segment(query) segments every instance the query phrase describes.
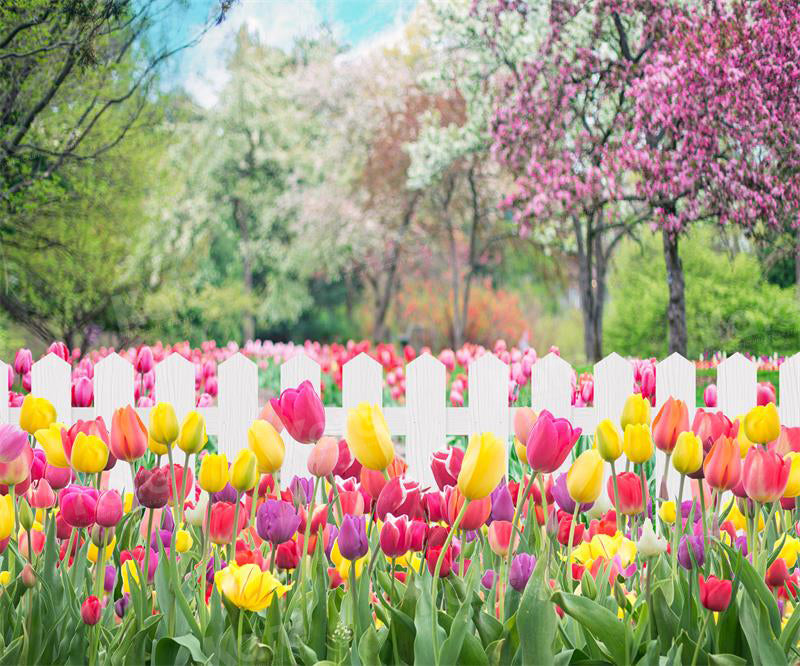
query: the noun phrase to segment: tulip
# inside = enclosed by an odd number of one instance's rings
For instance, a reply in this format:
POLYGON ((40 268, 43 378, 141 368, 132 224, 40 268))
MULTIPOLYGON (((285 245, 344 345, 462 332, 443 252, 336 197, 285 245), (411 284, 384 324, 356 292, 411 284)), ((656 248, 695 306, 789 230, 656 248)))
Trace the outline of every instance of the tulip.
POLYGON ((116 458, 129 462, 135 461, 143 456, 147 447, 148 439, 147 431, 141 419, 132 406, 128 405, 113 412, 112 419, 112 426, 110 436, 110 448, 112 453, 116 458))
POLYGON ((725 611, 728 607, 730 602, 732 591, 732 584, 730 580, 723 580, 712 575, 706 580, 701 573, 698 578, 701 604, 708 610, 716 612, 720 612, 725 611))
POLYGON ((216 493, 222 491, 228 483, 229 478, 228 465, 225 454, 206 454, 202 459, 200 469, 198 476, 198 482, 201 488, 209 493, 216 493))
POLYGON ((201 491, 195 503, 187 502, 184 514, 185 519, 188 524, 197 527, 203 526, 207 510, 208 503, 210 500, 209 494, 205 491, 201 491))
POLYGON ((310 444, 315 442, 324 434, 325 424, 325 411, 321 400, 310 381, 306 380, 296 389, 285 389, 278 398, 271 399, 270 404, 292 438, 301 443, 310 444))
POLYGON ((102 605, 97 596, 92 595, 85 599, 81 606, 81 617, 85 625, 93 626, 99 622, 102 611, 102 605))
POLYGON ((140 504, 145 507, 152 509, 162 508, 167 505, 169 498, 171 477, 167 466, 149 470, 143 467, 138 470, 134 480, 134 486, 137 498, 140 504))
POLYGON ((366 536, 365 523, 366 518, 362 516, 345 515, 343 520, 337 540, 340 553, 347 560, 352 561, 363 557, 368 551, 369 547, 369 543, 366 536))
POLYGON ((674 501, 670 500, 662 503, 659 512, 659 517, 663 523, 671 524, 675 522, 676 518, 676 506, 674 501))
POLYGON ((338 476, 344 479, 352 478, 357 479, 361 475, 362 466, 360 462, 356 460, 345 439, 341 438, 338 443, 339 453, 336 465, 333 471, 334 476, 338 476))
POLYGON ((730 437, 720 436, 714 443, 706 457, 703 466, 705 478, 710 487, 715 488, 721 491, 732 490, 739 482, 741 475, 741 461, 738 443, 730 437))
POLYGON ((573 548, 582 542, 584 538, 585 524, 572 520, 572 516, 565 513, 560 513, 560 517, 558 521, 557 530, 557 541, 562 545, 567 546, 570 542, 573 548))
POLYGON ((568 420, 561 418, 555 419, 548 410, 542 410, 530 431, 526 445, 527 462, 533 470, 546 473, 551 473, 555 471, 563 464, 581 433, 580 427, 573 429, 568 420))
POLYGON ((400 557, 409 551, 411 543, 411 533, 409 527, 409 519, 405 516, 396 516, 389 514, 386 518, 380 532, 379 539, 379 544, 382 550, 387 557, 394 558, 400 557))
POLYGON ((457 484, 459 491, 469 500, 481 499, 487 497, 497 485, 505 473, 505 445, 492 433, 488 432, 480 435, 471 435, 458 477, 457 484))
POLYGON ((87 473, 98 473, 103 471, 108 461, 109 453, 107 446, 100 437, 79 432, 74 442, 72 449, 70 462, 72 467, 78 472, 87 473))
POLYGON ((622 442, 618 431, 610 419, 606 418, 601 421, 598 425, 595 432, 595 445, 599 453, 604 460, 608 462, 613 462, 619 458, 622 454, 622 442))
POLYGON ((745 492, 750 499, 762 503, 776 502, 782 496, 787 485, 791 468, 791 462, 782 458, 775 452, 753 447, 749 451, 745 460, 742 472, 742 480, 745 492))
POLYGON ((8 463, 14 460, 21 454, 23 449, 28 442, 28 436, 25 431, 13 424, 2 424, 0 427, 0 463, 8 463))
POLYGON ((766 571, 765 581, 769 587, 776 588, 783 588, 789 579, 789 573, 786 561, 782 558, 778 557, 773 562, 766 571))
POLYGON ((134 364, 136 372, 141 373, 149 373, 154 367, 154 356, 151 348, 146 345, 142 345, 137 351, 134 364))
MULTIPOLYGON (((570 495, 567 486, 567 473, 561 473, 557 478, 555 483, 552 487, 552 492, 553 498, 560 508, 562 510, 570 514, 574 513, 576 504, 570 495)), ((580 511, 587 511, 592 507, 593 503, 580 504, 580 511)), ((536 504, 541 504, 541 499, 536 504)))
POLYGON ((710 384, 704 389, 703 397, 704 403, 706 407, 712 407, 712 408, 717 406, 717 398, 718 400, 717 388, 715 384, 710 384))
POLYGON ((246 564, 240 567, 235 563, 230 563, 228 566, 215 574, 215 583, 220 592, 234 605, 241 609, 256 612, 266 609, 272 602, 276 594, 280 597, 289 589, 269 572, 263 571, 255 564, 246 564))
POLYGON ((488 539, 490 547, 493 553, 503 557, 507 557, 509 552, 512 533, 512 522, 503 520, 496 520, 491 523, 488 532, 488 539))
POLYGON ((157 456, 167 455, 170 449, 174 448, 174 441, 166 445, 160 443, 155 440, 152 436, 152 434, 148 434, 148 439, 147 446, 149 450, 157 456))
POLYGON ((35 449, 33 452, 33 459, 31 463, 30 477, 32 482, 38 481, 45 477, 45 471, 47 466, 46 455, 42 449, 35 449))
POLYGON ((96 506, 99 495, 96 489, 72 485, 60 492, 59 499, 59 514, 68 525, 77 528, 89 527, 94 522, 96 515, 96 506))
POLYGON ((130 604, 130 596, 128 593, 124 593, 123 596, 114 602, 114 607, 116 616, 120 619, 124 619, 125 614, 130 604))
POLYGON ((644 499, 641 480, 637 474, 633 472, 623 472, 617 475, 617 483, 618 495, 614 491, 613 479, 610 478, 607 483, 607 491, 614 504, 623 515, 634 515, 640 513, 644 510, 644 499))
MULTIPOLYGON (((228 544, 234 541, 234 523, 236 516, 236 504, 225 502, 215 502, 212 506, 209 533, 211 541, 217 545, 228 544)), ((236 532, 236 537, 246 523, 247 517, 244 512, 239 511, 236 532)))
POLYGON ((442 546, 429 546, 426 555, 426 563, 431 574, 435 576, 437 564, 439 566, 438 577, 443 578, 448 577, 452 571, 453 556, 452 547, 448 546, 443 552, 442 546))
POLYGON ((338 446, 338 440, 333 437, 322 437, 313 448, 307 461, 307 468, 312 475, 317 477, 326 478, 332 474, 338 460, 339 451, 338 446))
POLYGON ((526 553, 519 553, 513 558, 509 572, 509 583, 513 589, 519 592, 523 592, 535 568, 536 560, 534 556, 526 553))
POLYGON ((522 407, 517 409, 513 421, 515 437, 521 442, 527 442, 530 432, 538 418, 536 413, 531 407, 522 407))
POLYGON ((176 415, 173 407, 170 403, 160 402, 150 411, 150 424, 149 428, 150 436, 155 442, 163 446, 173 446, 178 437, 179 433, 179 428, 176 415))
POLYGON ((62 431, 63 425, 59 423, 53 423, 49 427, 38 430, 34 433, 34 437, 44 450, 48 465, 59 468, 66 468, 70 466, 69 460, 63 445, 62 431))
POLYGON ((259 537, 277 546, 290 540, 297 531, 300 524, 300 519, 292 504, 284 501, 268 499, 258 507, 256 521, 256 529, 259 537))
POLYGON ((650 402, 640 394, 632 394, 626 399, 619 422, 624 433, 628 425, 638 425, 649 426, 650 422, 650 402))
POLYGON ((642 533, 639 539, 636 543, 638 553, 645 557, 651 557, 667 552, 667 540, 663 537, 656 535, 650 519, 646 518, 643 526, 642 533))
POLYGON ((603 461, 596 449, 590 449, 583 452, 572 464, 567 474, 567 487, 570 497, 576 502, 581 504, 593 502, 598 498, 602 490, 603 470, 603 461))
POLYGON ((187 530, 180 529, 176 532, 175 543, 175 548, 178 553, 185 553, 191 549, 193 542, 191 535, 187 530))
POLYGON ((14 363, 14 372, 19 375, 24 375, 30 372, 33 364, 32 352, 26 348, 19 348, 16 353, 14 363))
POLYGON ((784 456, 790 452, 800 452, 800 427, 788 427, 781 424, 780 433, 775 448, 776 452, 784 456))
POLYGON ((264 474, 270 474, 279 470, 283 463, 285 452, 285 445, 279 433, 271 424, 264 420, 256 419, 249 428, 247 433, 249 449, 256 455, 258 471, 264 474))
POLYGON ((745 434, 750 441, 763 444, 776 440, 780 434, 780 426, 778 413, 774 402, 771 402, 764 406, 758 406, 753 408, 746 414, 743 422, 745 434))
POLYGON ((33 452, 29 444, 25 444, 20 454, 15 459, 8 463, 0 463, 0 484, 9 486, 13 484, 18 495, 19 494, 26 491, 30 481, 30 475, 31 467, 34 457, 33 452))
POLYGON ((104 492, 99 496, 96 506, 96 514, 95 521, 99 526, 110 528, 116 526, 122 518, 123 514, 123 502, 121 496, 117 491, 112 489, 104 492))
POLYGON ((492 569, 488 569, 483 575, 481 579, 481 585, 488 591, 492 590, 496 580, 497 576, 496 572, 492 569))
POLYGON ((643 424, 629 424, 624 428, 623 449, 630 462, 642 464, 651 458, 653 454, 653 443, 649 427, 643 424))
MULTIPOLYGON (((792 451, 784 456, 784 459, 789 461, 790 465, 790 470, 786 487, 783 494, 783 498, 789 498, 793 499, 800 494, 800 452, 796 452, 792 451)), ((793 503, 791 508, 795 508, 793 503)))
POLYGON ((54 407, 47 399, 34 397, 31 393, 25 396, 22 404, 19 421, 21 427, 30 434, 34 434, 38 430, 48 428, 56 419, 56 412, 54 407))
POLYGON ((452 487, 456 485, 459 473, 463 463, 464 453, 463 449, 456 447, 447 447, 434 453, 432 457, 431 467, 434 478, 440 490, 444 490, 448 486, 452 487))
POLYGON ((5 540, 14 532, 15 526, 15 510, 13 497, 9 494, 4 495, 0 495, 0 540, 5 540))
POLYGON ((71 392, 72 404, 77 407, 90 407, 93 399, 93 385, 92 380, 85 376, 82 376, 73 381, 71 388, 71 392))
POLYGON ((699 437, 690 431, 680 433, 678 437, 671 456, 671 462, 674 468, 680 473, 686 475, 696 472, 703 465, 703 446, 699 437))
POLYGON ((38 510, 43 509, 52 508, 56 503, 56 495, 46 478, 42 478, 32 484, 29 495, 30 497, 31 506, 38 510))
POLYGON ((243 493, 254 488, 258 481, 258 459, 251 449, 242 449, 238 453, 230 469, 230 483, 238 493, 243 493))
POLYGON ((679 434, 689 430, 688 409, 685 403, 670 396, 661 408, 653 421, 652 433, 655 446, 666 453, 671 453, 675 447, 679 434))
POLYGON ((765 381, 763 382, 759 382, 757 386, 757 406, 765 406, 770 403, 774 404, 776 401, 776 395, 775 388, 770 381, 765 381))
POLYGON ((514 513, 515 506, 510 492, 506 483, 502 482, 491 492, 491 506, 490 521, 513 521, 514 513))
POLYGON ((74 474, 71 468, 61 468, 52 466, 47 463, 44 474, 44 477, 54 490, 59 490, 65 487, 73 480, 74 474))
MULTIPOLYGON (((491 500, 488 496, 483 498, 474 500, 469 503, 460 523, 459 528, 465 530, 475 530, 480 528, 485 524, 489 517, 491 510, 491 500)), ((464 505, 467 498, 462 494, 458 488, 449 488, 445 491, 446 511, 445 517, 450 526, 454 525, 456 520, 464 505)))
POLYGON ((186 416, 180 427, 177 442, 178 447, 187 454, 198 454, 205 446, 207 442, 206 426, 204 418, 199 412, 192 410, 186 416))
POLYGON ((523 466, 528 465, 526 448, 522 441, 521 441, 514 435, 513 441, 513 445, 518 459, 523 466))
POLYGON ((389 514, 396 516, 404 515, 410 518, 423 518, 424 514, 421 491, 418 482, 399 477, 395 477, 386 483, 375 504, 375 513, 381 521, 389 514))
POLYGON ((365 467, 375 470, 382 470, 389 466, 395 455, 394 448, 383 413, 377 405, 371 406, 365 402, 360 404, 354 409, 350 409, 347 414, 346 435, 347 443, 357 460, 365 467))
POLYGON ((704 544, 702 535, 686 535, 681 538, 678 550, 677 557, 679 563, 684 569, 691 570, 696 566, 700 569, 704 563, 704 544), (691 556, 690 553, 690 546, 691 548, 691 556))

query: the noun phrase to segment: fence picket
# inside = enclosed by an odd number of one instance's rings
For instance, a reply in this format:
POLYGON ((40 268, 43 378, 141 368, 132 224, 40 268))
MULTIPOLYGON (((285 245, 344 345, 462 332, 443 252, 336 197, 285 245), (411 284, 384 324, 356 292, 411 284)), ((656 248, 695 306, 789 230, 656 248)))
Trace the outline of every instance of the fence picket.
POLYGON ((506 449, 506 466, 508 462, 508 445, 510 424, 508 400, 509 374, 509 366, 491 353, 486 353, 469 365, 468 376, 468 394, 471 434, 478 434, 491 431, 504 442, 506 449))
POLYGON ((33 364, 31 372, 31 392, 34 396, 47 398, 53 405, 56 411, 58 421, 68 425, 72 424, 71 375, 71 368, 69 364, 53 352, 33 364))
POLYGON ((572 396, 572 386, 571 382, 573 370, 569 363, 556 354, 551 352, 536 362, 532 368, 531 387, 531 397, 532 407, 537 413, 544 409, 548 410, 556 417, 570 418, 572 410, 571 400, 572 396))
POLYGON ((717 369, 718 408, 732 419, 756 405, 757 389, 757 365, 738 352, 721 362, 717 369))
POLYGON ((594 407, 595 415, 593 430, 597 423, 607 417, 618 426, 621 413, 626 400, 633 390, 633 367, 629 361, 614 352, 594 365, 594 407))
POLYGON ((195 406, 195 369, 193 363, 177 353, 172 353, 163 361, 155 366, 155 398, 157 402, 170 402, 174 408, 179 424, 183 421, 189 411, 193 410, 195 406))
POLYGON ((0 386, 4 386, 0 391, 0 423, 9 423, 9 390, 6 383, 3 378, 8 377, 9 371, 9 366, 0 360, 0 386))
POLYGON ((225 453, 229 461, 233 460, 239 450, 247 447, 247 431, 259 412, 258 379, 258 368, 254 362, 238 352, 219 365, 218 372, 219 389, 218 394, 219 429, 218 448, 220 453, 225 453))
MULTIPOLYGON (((280 379, 281 391, 299 386, 302 382, 307 380, 311 382, 318 394, 320 393, 321 379, 321 369, 318 363, 310 358, 303 351, 299 351, 282 365, 280 371, 280 379)), ((282 435, 286 449, 284 461, 280 474, 281 484, 286 488, 294 476, 304 476, 308 475, 306 463, 310 450, 310 446, 296 442, 284 429, 282 435)), ((326 424, 328 419, 326 409, 326 424)))
MULTIPOLYGON (((94 397, 95 413, 97 417, 102 417, 110 432, 113 414, 115 409, 134 403, 134 369, 132 364, 114 352, 101 360, 94 367, 94 397)), ((109 487, 117 489, 121 491, 133 489, 133 480, 129 465, 123 461, 119 461, 111 470, 109 476, 109 487)))
POLYGON ((383 375, 381 365, 367 354, 363 352, 343 365, 343 381, 342 404, 345 414, 350 409, 355 407, 362 402, 366 402, 372 405, 376 404, 382 407, 383 401, 383 375))
POLYGON ((800 352, 786 359, 780 366, 779 375, 780 419, 783 424, 792 427, 800 426, 800 352))
POLYGON ((446 408, 444 400, 446 393, 446 370, 443 363, 426 353, 415 359, 406 367, 406 407, 405 411, 407 423, 405 448, 406 460, 409 466, 408 474, 423 486, 434 486, 435 482, 430 465, 432 453, 446 445, 446 408))

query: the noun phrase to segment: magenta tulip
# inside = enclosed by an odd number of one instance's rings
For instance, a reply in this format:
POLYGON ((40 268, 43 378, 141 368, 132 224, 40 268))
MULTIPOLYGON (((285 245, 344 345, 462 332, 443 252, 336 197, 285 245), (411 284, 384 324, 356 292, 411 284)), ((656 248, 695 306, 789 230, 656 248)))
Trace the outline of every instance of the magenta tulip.
POLYGON ((116 526, 122 518, 123 512, 123 502, 121 496, 117 491, 112 489, 106 491, 101 494, 97 502, 96 509, 96 517, 95 521, 98 525, 108 528, 116 526))
POLYGON ((323 435, 325 426, 325 411, 321 400, 310 381, 306 380, 296 389, 286 389, 281 393, 279 398, 272 398, 271 405, 292 438, 299 442, 308 444, 316 442, 323 435))
POLYGON ((82 528, 88 527, 94 523, 98 496, 98 492, 93 488, 71 485, 60 492, 59 497, 60 514, 67 524, 73 527, 82 528))
POLYGON ((549 411, 543 409, 530 431, 526 445, 526 455, 528 463, 533 470, 546 473, 551 473, 557 470, 564 462, 581 434, 581 428, 573 428, 567 419, 553 417, 549 411))
POLYGON ((460 471, 464 456, 464 450, 458 447, 448 447, 434 453, 432 457, 431 467, 434 478, 440 490, 444 490, 448 486, 453 487, 456 485, 458 475, 460 471))

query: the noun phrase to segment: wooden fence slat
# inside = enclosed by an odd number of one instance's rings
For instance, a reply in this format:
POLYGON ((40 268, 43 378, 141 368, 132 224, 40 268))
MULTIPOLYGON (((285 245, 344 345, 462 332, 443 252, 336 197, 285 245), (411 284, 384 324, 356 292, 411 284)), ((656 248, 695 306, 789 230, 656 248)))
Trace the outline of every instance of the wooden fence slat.
MULTIPOLYGON (((113 353, 100 360, 94 367, 94 395, 95 415, 103 418, 109 433, 111 430, 113 413, 115 409, 134 403, 134 369, 131 363, 117 354, 113 353)), ((119 461, 111 470, 109 476, 109 487, 123 491, 133 491, 133 480, 129 465, 123 461, 119 461)))
POLYGON ((405 457, 409 466, 408 471, 409 476, 419 481, 422 486, 436 486, 430 465, 433 453, 446 445, 446 408, 445 404, 446 378, 445 365, 427 353, 415 359, 406 367, 406 405, 405 410, 407 426, 406 430, 405 457))
POLYGON ((786 359, 781 365, 779 372, 780 419, 782 424, 792 427, 800 426, 800 352, 786 359))
MULTIPOLYGON (((307 380, 311 382, 318 394, 320 393, 321 379, 321 369, 318 363, 310 358, 304 352, 300 351, 280 366, 280 373, 281 391, 299 386, 302 382, 307 380)), ((280 473, 281 485, 286 488, 294 476, 307 476, 307 459, 312 447, 296 442, 285 429, 282 434, 286 449, 285 459, 280 473)))
POLYGON ((155 396, 156 402, 167 402, 173 405, 179 424, 183 421, 189 411, 193 410, 195 406, 195 371, 194 364, 177 353, 172 353, 166 359, 155 366, 155 396))
POLYGON ((258 381, 258 368, 254 362, 238 352, 219 365, 218 372, 219 389, 218 394, 219 429, 218 448, 220 453, 225 453, 230 462, 234 459, 239 450, 247 447, 247 431, 259 412, 258 381))
POLYGON ((492 432, 505 443, 506 451, 506 467, 508 463, 509 430, 510 426, 508 398, 509 384, 509 366, 491 353, 486 353, 469 365, 468 376, 468 394, 471 435, 492 432))
POLYGON ((742 414, 757 404, 757 365, 738 352, 719 364, 717 371, 718 408, 732 419, 742 414))
POLYGON ((633 368, 630 362, 616 353, 612 353, 594 365, 594 398, 595 416, 592 431, 601 420, 608 418, 618 426, 625 402, 633 391, 633 368))
POLYGON ((343 380, 342 403, 345 412, 362 402, 382 406, 383 402, 383 377, 382 366, 366 353, 361 353, 343 365, 343 380))
POLYGON ((69 364, 54 353, 51 353, 33 364, 31 372, 31 393, 37 397, 47 398, 53 405, 56 411, 58 421, 68 425, 72 424, 71 389, 71 368, 69 364))
POLYGON ((9 370, 9 366, 0 360, 0 423, 9 423, 9 391, 7 381, 9 370))
POLYGON ((555 417, 571 418, 572 412, 572 378, 573 370, 569 363, 556 354, 551 352, 536 362, 532 368, 531 387, 531 399, 532 407, 537 413, 544 409, 548 409, 555 417))

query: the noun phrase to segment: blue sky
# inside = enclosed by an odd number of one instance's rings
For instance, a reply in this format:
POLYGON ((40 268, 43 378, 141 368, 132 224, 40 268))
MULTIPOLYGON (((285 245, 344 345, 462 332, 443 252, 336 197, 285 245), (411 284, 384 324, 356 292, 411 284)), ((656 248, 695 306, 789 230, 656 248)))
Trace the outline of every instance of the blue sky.
MULTIPOLYGON (((355 47, 366 47, 398 29, 416 4, 417 0, 239 0, 224 23, 207 34, 199 45, 184 53, 177 64, 176 78, 200 104, 209 107, 216 103, 219 91, 227 79, 224 63, 225 54, 231 43, 231 37, 243 25, 258 33, 262 40, 277 47, 288 48, 298 36, 312 34, 321 23, 328 23, 341 41, 355 47)), ((170 29, 173 33, 169 38, 177 37, 183 32, 183 40, 203 22, 209 11, 217 3, 212 0, 190 0, 189 6, 170 29)))

